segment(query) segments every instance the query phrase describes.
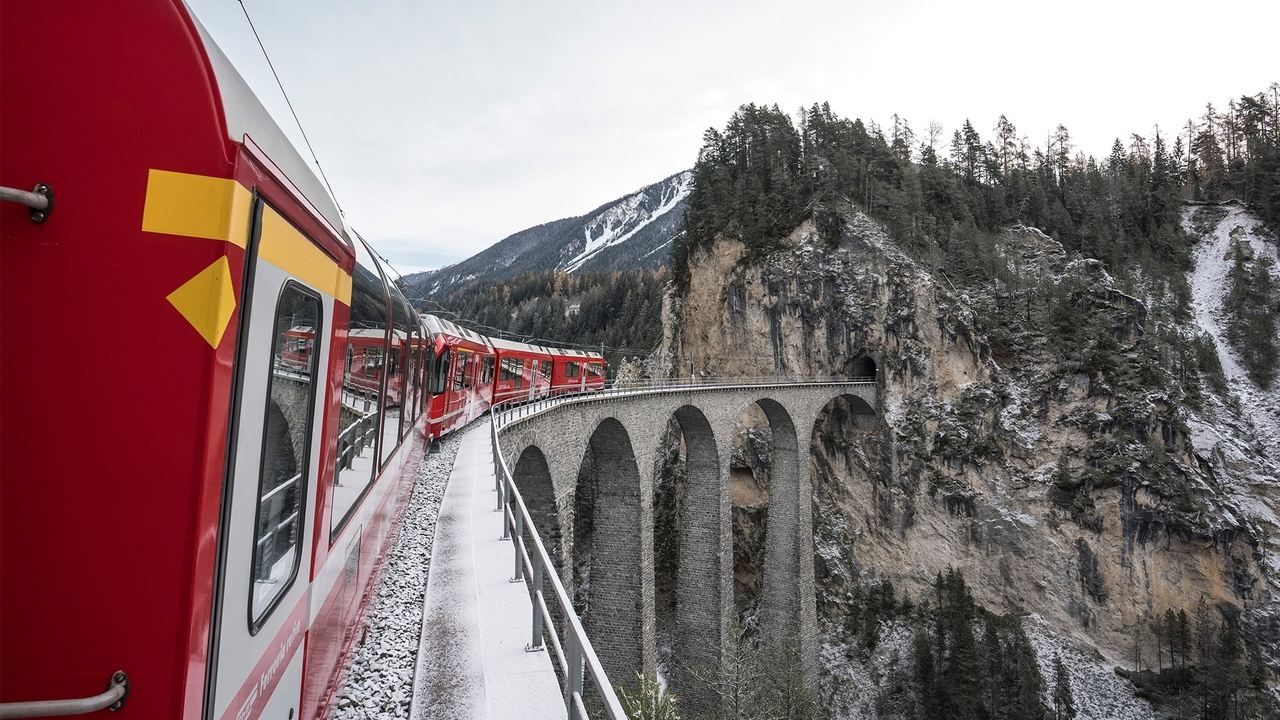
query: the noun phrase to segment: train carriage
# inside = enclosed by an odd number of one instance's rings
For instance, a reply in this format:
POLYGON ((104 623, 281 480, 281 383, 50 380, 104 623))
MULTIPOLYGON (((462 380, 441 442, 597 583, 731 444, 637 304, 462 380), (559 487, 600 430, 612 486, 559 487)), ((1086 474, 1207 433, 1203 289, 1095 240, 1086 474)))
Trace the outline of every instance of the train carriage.
POLYGON ((37 217, 18 204, 0 203, 0 342, 12 349, 54 333, 92 304, 100 321, 75 326, 80 353, 6 353, 0 369, 0 423, 4 427, 0 474, 0 702, 10 715, 24 711, 19 703, 95 696, 110 682, 130 689, 122 701, 128 718, 224 719, 324 716, 373 585, 392 525, 424 449, 424 328, 375 256, 347 225, 319 181, 183 3, 4 3, 0 32, 1 186, 27 189, 43 183, 57 203, 37 217))
POLYGON ((515 401, 540 399, 550 394, 553 357, 549 349, 541 346, 503 339, 491 338, 490 341, 496 354, 498 370, 493 393, 493 404, 515 401))
POLYGON ((455 429, 463 427, 486 412, 491 405, 495 378, 496 357, 490 339, 436 315, 422 315, 431 343, 430 378, 428 384, 431 400, 428 416, 428 431, 430 438, 434 440, 455 429))
POLYGON ((605 361, 600 353, 554 348, 550 351, 553 356, 553 363, 551 389, 552 394, 565 394, 602 389, 605 384, 605 361))

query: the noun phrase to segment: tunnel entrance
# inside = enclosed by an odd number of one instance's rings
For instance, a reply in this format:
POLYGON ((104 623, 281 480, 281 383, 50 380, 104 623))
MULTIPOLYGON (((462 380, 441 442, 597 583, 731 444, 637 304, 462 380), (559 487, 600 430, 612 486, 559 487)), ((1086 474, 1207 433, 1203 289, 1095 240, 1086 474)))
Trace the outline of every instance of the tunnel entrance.
POLYGON ((878 374, 878 367, 876 361, 868 355, 862 355, 857 357, 848 359, 844 365, 844 373, 847 377, 854 378, 876 378, 878 374))

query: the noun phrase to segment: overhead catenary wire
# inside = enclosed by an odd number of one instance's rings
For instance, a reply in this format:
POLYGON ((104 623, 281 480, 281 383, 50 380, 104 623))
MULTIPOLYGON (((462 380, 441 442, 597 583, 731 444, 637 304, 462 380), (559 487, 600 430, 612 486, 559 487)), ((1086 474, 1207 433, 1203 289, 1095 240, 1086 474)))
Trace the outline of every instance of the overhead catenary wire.
POLYGON ((316 153, 295 110, 261 38, 252 20, 243 0, 238 1, 244 15, 280 90, 291 114, 311 155, 319 173, 340 214, 345 215, 334 191, 323 169, 316 153))

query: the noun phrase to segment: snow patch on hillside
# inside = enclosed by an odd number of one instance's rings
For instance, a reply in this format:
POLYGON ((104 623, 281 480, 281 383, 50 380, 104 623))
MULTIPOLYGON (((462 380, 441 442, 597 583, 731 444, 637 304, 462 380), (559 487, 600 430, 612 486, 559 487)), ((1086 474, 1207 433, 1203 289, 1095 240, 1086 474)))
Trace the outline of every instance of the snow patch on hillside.
POLYGON ((1049 708, 1053 708, 1052 695, 1055 678, 1053 664, 1055 656, 1061 658, 1078 712, 1076 720, 1154 720, 1156 715, 1149 703, 1136 697, 1133 684, 1116 674, 1114 665, 1105 662, 1095 655, 1087 654, 1049 629, 1038 615, 1033 614, 1022 623, 1034 650, 1043 681, 1044 699, 1049 708))
MULTIPOLYGON (((1266 391, 1254 384, 1241 364, 1238 352, 1227 343, 1224 300, 1230 285, 1230 272, 1234 264, 1234 244, 1247 242, 1255 257, 1270 257, 1273 261, 1278 258, 1275 245, 1265 240, 1263 224, 1241 205, 1226 205, 1227 212, 1212 232, 1199 240, 1193 252, 1194 268, 1190 280, 1194 313, 1197 324, 1211 336, 1216 344, 1220 361, 1231 391, 1239 397, 1243 414, 1256 428, 1256 436, 1272 460, 1280 460, 1280 386, 1266 391)), ((1192 235, 1191 219, 1197 208, 1191 206, 1184 214, 1184 229, 1192 235)))
POLYGON ((580 268, 592 257, 604 249, 626 242, 651 223, 672 210, 687 197, 692 188, 692 171, 687 171, 673 177, 662 185, 658 208, 650 208, 651 197, 645 192, 636 193, 611 207, 587 223, 583 230, 585 243, 582 251, 563 265, 565 271, 571 273, 580 268))

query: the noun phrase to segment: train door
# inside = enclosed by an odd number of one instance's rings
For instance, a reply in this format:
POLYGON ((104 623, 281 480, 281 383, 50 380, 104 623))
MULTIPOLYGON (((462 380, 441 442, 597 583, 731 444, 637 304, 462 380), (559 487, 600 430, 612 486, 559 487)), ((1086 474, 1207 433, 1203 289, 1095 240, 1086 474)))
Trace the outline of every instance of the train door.
MULTIPOLYGON (((531 401, 537 398, 537 389, 538 385, 537 378, 537 360, 521 360, 528 369, 529 385, 527 400, 531 401)), ((522 367, 522 376, 525 371, 522 367)))
POLYGON ((320 419, 325 385, 322 369, 328 367, 334 294, 341 292, 338 265, 271 207, 258 201, 255 235, 250 244, 252 263, 243 302, 229 471, 224 497, 211 660, 208 720, 240 720, 259 717, 285 720, 299 716, 302 685, 304 636, 308 622, 313 530, 307 521, 314 517, 320 448, 320 419), (315 327, 315 344, 305 367, 282 373, 281 360, 288 329, 299 326, 315 327))

